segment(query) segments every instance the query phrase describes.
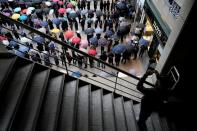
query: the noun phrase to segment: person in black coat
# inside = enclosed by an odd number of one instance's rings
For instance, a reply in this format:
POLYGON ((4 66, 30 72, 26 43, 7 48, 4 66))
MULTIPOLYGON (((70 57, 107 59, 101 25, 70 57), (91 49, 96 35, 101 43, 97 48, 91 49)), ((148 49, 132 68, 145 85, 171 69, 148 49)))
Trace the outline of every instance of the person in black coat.
POLYGON ((68 30, 68 24, 66 20, 64 21, 62 21, 62 25, 61 26, 63 31, 64 31, 68 30))
POLYGON ((108 63, 112 65, 113 65, 113 61, 114 55, 111 51, 109 54, 108 52, 108 63))
MULTIPOLYGON (((99 59, 105 62, 106 62, 107 58, 107 55, 105 51, 100 55, 99 59)), ((101 63, 101 67, 104 68, 105 68, 105 64, 101 63)), ((100 67, 100 62, 98 62, 98 67, 100 67)))
POLYGON ((103 0, 101 0, 100 3, 100 10, 103 11, 103 0))
POLYGON ((137 90, 139 90, 144 95, 141 100, 141 108, 138 122, 137 123, 139 127, 140 131, 147 131, 145 121, 146 123, 146 121, 153 111, 158 111, 164 105, 164 101, 165 101, 167 97, 169 92, 167 90, 168 85, 164 83, 166 83, 166 77, 159 74, 158 71, 154 70, 147 70, 147 71, 144 75, 140 80, 137 85, 137 90), (145 88, 143 84, 148 76, 153 74, 154 72, 156 75, 157 80, 154 88, 145 88))
POLYGON ((96 1, 98 0, 94 0, 94 9, 96 12, 98 2, 96 1))
POLYGON ((81 24, 82 30, 83 32, 85 28, 85 24, 86 18, 84 14, 81 20, 81 24))
POLYGON ((104 12, 106 12, 106 8, 107 4, 106 1, 104 1, 103 6, 104 12))
POLYGON ((107 0, 106 7, 107 11, 111 11, 108 9, 110 8, 110 4, 109 0, 107 0))
POLYGON ((87 9, 90 10, 90 1, 87 1, 87 9))
POLYGON ((78 38, 79 37, 81 39, 80 31, 77 31, 76 33, 78 38))
POLYGON ((85 0, 81 0, 81 9, 85 9, 86 5, 86 4, 85 0))
POLYGON ((115 54, 115 60, 116 66, 120 66, 119 65, 121 58, 121 54, 115 54))
POLYGON ((54 28, 53 25, 52 21, 49 19, 48 18, 48 22, 50 30, 52 30, 54 28))
POLYGON ((16 30, 14 28, 13 33, 16 39, 20 39, 20 38, 16 30))

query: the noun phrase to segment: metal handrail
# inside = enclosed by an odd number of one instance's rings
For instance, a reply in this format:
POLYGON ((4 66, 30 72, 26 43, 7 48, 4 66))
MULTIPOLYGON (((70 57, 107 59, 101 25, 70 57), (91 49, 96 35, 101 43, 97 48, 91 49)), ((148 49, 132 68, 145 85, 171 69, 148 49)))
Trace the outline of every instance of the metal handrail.
MULTIPOLYGON (((127 87, 118 83, 117 82, 117 78, 119 77, 116 77, 116 82, 115 82, 112 80, 106 78, 102 76, 96 74, 86 69, 82 69, 85 70, 87 72, 91 73, 100 77, 111 82, 116 83, 115 86, 115 88, 111 87, 113 86, 107 85, 96 80, 93 81, 97 81, 97 82, 107 86, 111 86, 109 87, 114 89, 114 91, 117 90, 116 87, 117 84, 124 87, 125 88, 126 88, 135 92, 141 93, 137 91, 127 87)), ((18 41, 14 41, 19 44, 27 47, 28 46, 18 41)), ((65 65, 67 72, 67 74, 69 74, 68 71, 75 72, 73 71, 68 69, 67 66, 68 65, 65 65)), ((40 51, 36 49, 32 49, 34 50, 39 52, 40 51)), ((50 62, 50 64, 57 66, 57 65, 54 64, 50 62)), ((79 67, 73 64, 70 65, 77 67, 79 67)), ((20 51, 20 50, 16 50, 22 53, 25 53, 20 51)), ((105 70, 103 70, 99 68, 96 68, 103 71, 105 70)), ((63 61, 62 60, 58 58, 59 61, 63 61)), ((116 75, 112 74, 110 74, 114 76, 116 75)), ((51 56, 49 57, 53 57, 55 56, 51 56)), ((45 61, 43 59, 40 60, 45 61)), ((61 67, 61 68, 63 67, 59 66, 57 67, 61 67)), ((108 72, 105 71, 107 74, 108 72)), ((47 53, 42 53, 45 54, 47 53)), ((4 26, 3 28, 5 28, 4 26)), ((58 49, 57 51, 59 51, 58 49)), ((87 65, 89 65, 88 63, 87 65)), ((63 69, 65 69, 64 67, 63 69)), ((93 80, 92 78, 91 80, 93 80)))
MULTIPOLYGON (((96 67, 93 68, 95 68, 109 74, 115 77, 117 77, 117 75, 112 74, 106 71, 96 67)), ((119 77, 119 79, 120 79, 129 83, 136 86, 136 84, 132 83, 127 80, 123 79, 119 77)), ((6 27, 0 25, 2 27, 8 30, 12 31, 14 31, 6 27)), ((25 36, 27 38, 35 42, 36 42, 36 41, 29 37, 25 36)), ((56 49, 55 50, 61 53, 64 53, 56 49)), ((23 35, 17 32, 18 34, 22 36, 23 35)), ((86 71, 92 73, 90 71, 86 70, 86 71)), ((130 88, 126 87, 124 88, 128 88, 128 89, 130 88)), ((89 64, 86 63, 88 66, 89 64)), ((74 57, 73 59, 75 59, 74 57)), ((86 62, 82 62, 84 63, 86 62)), ((73 66, 75 66, 74 64, 73 66)), ((77 67, 77 66, 76 65, 76 67, 77 67)), ((84 68, 84 70, 85 70, 85 69, 84 68)), ((94 73, 93 72, 93 74, 94 74, 94 73)), ((116 81, 116 83, 117 83, 117 82, 116 81)))
MULTIPOLYGON (((50 36, 40 32, 24 24, 14 20, 10 18, 5 16, 0 13, 0 19, 2 16, 3 20, 5 17, 9 22, 10 20, 17 25, 21 26, 30 31, 37 34, 42 36, 43 37, 55 42, 56 43, 62 45, 60 46, 65 46, 72 50, 76 51, 76 52, 81 54, 87 57, 97 61, 98 62, 102 63, 119 72, 121 72, 135 79, 139 80, 140 78, 137 77, 124 71, 109 64, 101 60, 87 54, 73 47, 50 36)), ((111 88, 114 89, 114 93, 117 90, 127 94, 131 96, 133 96, 139 99, 140 99, 139 97, 124 91, 119 89, 116 89, 116 86, 117 84, 122 86, 128 89, 141 94, 139 91, 129 88, 119 83, 117 83, 117 78, 121 79, 122 80, 126 81, 131 84, 135 85, 135 84, 128 81, 124 79, 120 78, 119 78, 117 74, 115 75, 108 72, 99 68, 95 67, 93 68, 95 68, 116 77, 116 82, 115 82, 112 80, 106 78, 102 76, 95 74, 95 73, 85 69, 82 69, 85 71, 96 75, 111 82, 115 83, 115 89, 113 86, 107 85, 106 84, 94 79, 88 78, 96 82, 102 84, 111 88)), ((73 72, 75 71, 70 70, 66 67, 67 74, 69 75, 68 71, 73 72)), ((54 65, 63 69, 66 69, 64 68, 56 65, 50 62, 51 65, 54 65)), ((144 82, 149 85, 154 86, 154 85, 148 82, 144 82)), ((7 28, 2 26, 2 27, 7 29, 11 31, 12 31, 11 29, 7 28)), ((33 41, 35 41, 31 38, 27 37, 29 39, 33 41)), ((60 52, 64 54, 64 53, 56 49, 56 51, 60 52)), ((72 66, 79 67, 77 66, 72 64, 72 66)), ((17 43, 21 44, 20 42, 16 41, 17 43)), ((17 32, 19 35, 23 35, 21 34, 17 32)), ((62 60, 58 58, 58 60, 62 61, 62 60)), ((22 45, 27 46, 27 45, 22 44, 22 45)), ((44 61, 43 59, 40 60, 44 61)), ((88 66, 89 64, 86 63, 88 66)), ((67 60, 66 63, 68 63, 67 60)), ((35 50, 37 49, 32 49, 35 50)), ((54 56, 49 56, 52 57, 54 56)), ((23 51, 22 53, 24 53, 23 51)), ((86 62, 82 62, 84 63, 86 62)), ((66 64, 65 66, 67 66, 66 64)))
MULTIPOLYGON (((13 23, 21 26, 26 29, 31 31, 32 32, 37 34, 43 37, 53 41, 60 45, 65 46, 74 51, 79 52, 79 53, 84 55, 85 56, 97 61, 106 65, 113 69, 118 70, 116 71, 121 72, 137 80, 139 80, 141 79, 127 72, 122 70, 107 63, 101 60, 87 54, 82 51, 79 50, 69 45, 64 43, 64 42, 58 40, 48 35, 34 29, 35 28, 29 27, 29 26, 18 21, 12 19, 6 16, 1 13, 0 12, 0 17, 6 20, 13 22, 13 23)), ((154 87, 154 84, 153 84, 149 82, 145 81, 144 83, 148 84, 149 85, 154 87)))
MULTIPOLYGON (((99 81, 91 78, 88 78, 88 79, 98 82, 99 83, 109 87, 113 89, 115 88, 114 87, 101 82, 99 81)), ((116 89, 117 90, 127 94, 131 96, 138 98, 138 99, 142 99, 139 97, 119 89, 116 89)), ((66 69, 60 66, 58 66, 50 62, 50 64, 58 67, 63 69, 66 69)), ((24 54, 28 54, 19 50, 17 50, 18 51, 24 54)), ((70 71, 70 72, 74 72, 74 71, 68 69, 68 71, 70 71)), ((11 48, 14 49, 14 48, 11 47, 11 46, 7 46, 11 48)), ((105 77, 99 76, 103 78, 106 79, 105 77)), ((44 59, 41 58, 42 61, 44 61, 44 59)), ((25 46, 24 44, 18 43, 25 46)), ((36 63, 41 64, 37 62, 36 63)), ((109 80, 108 78, 107 80, 109 80)), ((134 92, 135 90, 133 90, 134 92)), ((17 56, 20 57, 20 56, 17 56)), ((16 49, 15 49, 16 50, 16 49)), ((30 55, 31 56, 31 55, 30 55)), ((67 63, 67 62, 66 62, 67 63)), ((92 72, 91 72, 92 73, 92 72)), ((94 74, 94 73, 93 74, 94 74)), ((113 81, 112 81, 113 82, 113 81)), ((132 89, 131 90, 132 90, 132 89)), ((114 92, 115 92, 115 91, 114 92)))

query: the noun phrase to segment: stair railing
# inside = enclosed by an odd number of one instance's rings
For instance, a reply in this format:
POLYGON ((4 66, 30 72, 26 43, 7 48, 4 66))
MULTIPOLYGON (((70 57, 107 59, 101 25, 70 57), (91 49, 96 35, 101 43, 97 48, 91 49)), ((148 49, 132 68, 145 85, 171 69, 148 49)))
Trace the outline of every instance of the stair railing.
MULTIPOLYGON (((12 19, 0 13, 0 19, 7 21, 8 21, 15 24, 16 25, 21 26, 23 28, 44 38, 54 42, 64 47, 66 47, 88 58, 95 60, 97 62, 104 64, 108 67, 118 72, 120 72, 128 76, 137 80, 139 80, 141 79, 127 72, 105 62, 95 57, 89 55, 82 51, 75 48, 70 45, 66 44, 63 42, 39 31, 24 24, 18 21, 12 19)), ((123 85, 116 80, 119 79, 127 82, 133 85, 137 85, 127 80, 123 79, 119 77, 118 76, 96 67, 93 68, 95 68, 113 76, 116 78, 116 79, 115 83, 113 80, 114 86, 108 85, 102 82, 96 80, 89 77, 89 79, 90 79, 99 83, 107 86, 113 89, 114 89, 114 93, 116 90, 123 92, 130 95, 133 95, 129 93, 122 90, 116 88, 118 84, 119 85, 120 85, 127 89, 131 90, 135 92, 139 93, 138 91, 134 90, 123 85)), ((89 71, 90 70, 82 69, 88 72, 103 78, 104 79, 108 79, 106 78, 94 73, 89 71)), ((154 86, 153 84, 146 81, 145 80, 145 84, 155 87, 154 86)), ((66 70, 69 76, 69 71, 72 72, 74 71, 69 70, 66 65, 66 70)), ((59 50, 57 51, 62 53, 64 53, 59 50)), ((112 82, 112 80, 109 79, 107 80, 112 82)), ((76 66, 76 67, 78 66, 74 65, 72 66, 76 66)), ((33 41, 32 38, 31 40, 33 41)), ((19 35, 21 35, 20 33, 19 35)), ((135 97, 137 97, 136 95, 135 97)))

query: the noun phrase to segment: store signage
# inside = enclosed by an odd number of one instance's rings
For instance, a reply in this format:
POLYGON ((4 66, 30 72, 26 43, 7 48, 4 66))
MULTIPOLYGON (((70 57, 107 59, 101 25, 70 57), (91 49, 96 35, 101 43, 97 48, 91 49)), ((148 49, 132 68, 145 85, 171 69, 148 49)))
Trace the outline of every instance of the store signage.
POLYGON ((158 26, 156 22, 154 20, 153 25, 154 30, 155 28, 155 32, 160 38, 162 35, 162 33, 158 26))

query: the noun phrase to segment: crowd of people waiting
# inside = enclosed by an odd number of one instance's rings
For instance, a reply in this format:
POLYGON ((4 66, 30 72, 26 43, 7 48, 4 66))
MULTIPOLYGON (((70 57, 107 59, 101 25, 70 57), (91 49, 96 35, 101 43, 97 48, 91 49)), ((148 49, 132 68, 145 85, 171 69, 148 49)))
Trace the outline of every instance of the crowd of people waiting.
MULTIPOLYGON (((53 1, 35 2, 22 2, 12 1, 0 3, 0 10, 2 14, 17 20, 31 27, 60 40, 80 50, 84 48, 85 50, 90 49, 85 53, 87 53, 113 65, 119 66, 120 62, 124 63, 132 57, 133 60, 137 59, 138 53, 141 58, 147 48, 147 45, 140 45, 138 40, 142 37, 143 28, 138 27, 138 31, 131 33, 132 37, 127 44, 122 44, 126 35, 130 33, 131 24, 126 20, 128 19, 132 20, 134 16, 134 9, 130 4, 123 0, 116 0, 111 2, 108 0, 93 1, 89 0, 66 1, 54 0, 53 1), (80 32, 87 34, 87 46, 79 45, 83 40, 80 32), (74 43, 72 39, 75 35, 81 41, 74 43), (69 31, 74 33, 69 37, 64 33, 69 31), (101 47, 101 53, 97 54, 98 47, 101 47), (89 7, 92 2, 94 6, 93 9, 89 7), (12 17, 16 14, 19 14, 17 18, 12 17), (88 51, 95 50, 93 54, 88 51), (127 45, 122 47, 118 45, 127 45)), ((59 66, 61 60, 62 65, 66 65, 66 59, 69 64, 78 64, 79 67, 87 68, 88 58, 74 51, 69 49, 65 46, 60 46, 54 42, 43 38, 35 34, 24 29, 19 26, 4 20, 0 18, 0 29, 1 43, 6 40, 8 41, 7 48, 12 52, 20 56, 29 58, 34 61, 41 63, 43 59, 45 65, 51 66, 51 58, 53 58, 56 65, 59 66), (24 37, 27 38, 25 42, 23 41, 24 37)), ((90 57, 89 61, 90 67, 94 67, 94 61, 90 57)), ((101 68, 105 68, 105 64, 101 64, 101 68)), ((100 67, 99 61, 96 66, 100 67)))

